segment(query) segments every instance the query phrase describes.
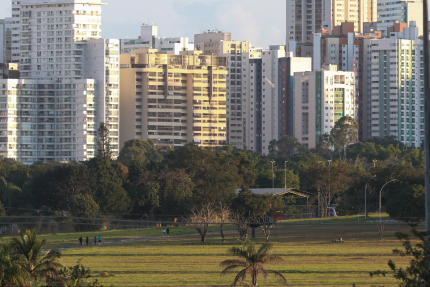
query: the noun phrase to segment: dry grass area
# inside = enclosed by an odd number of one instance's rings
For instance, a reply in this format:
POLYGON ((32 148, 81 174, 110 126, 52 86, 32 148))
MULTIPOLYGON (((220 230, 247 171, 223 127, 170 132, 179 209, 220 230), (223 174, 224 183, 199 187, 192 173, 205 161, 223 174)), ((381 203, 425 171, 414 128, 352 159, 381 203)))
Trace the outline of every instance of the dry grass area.
MULTIPOLYGON (((395 231, 409 231, 408 225, 386 222, 383 240, 379 240, 379 233, 375 222, 359 222, 339 218, 335 220, 305 221, 290 221, 279 224, 273 229, 271 239, 274 244, 274 252, 286 261, 280 265, 270 265, 266 268, 279 271, 288 279, 288 286, 357 286, 395 286, 399 284, 392 276, 371 278, 368 272, 378 270, 388 270, 387 262, 390 258, 404 266, 410 260, 392 255, 392 249, 401 247, 401 243, 394 236, 395 231), (342 237, 343 243, 331 242, 342 237)), ((222 243, 219 233, 209 233, 206 243, 199 243, 200 237, 196 234, 175 237, 153 238, 148 240, 64 250, 62 260, 65 265, 74 265, 79 258, 83 258, 83 264, 93 270, 94 276, 107 286, 226 286, 232 283, 235 273, 220 278, 220 262, 230 257, 226 255, 227 249, 237 243, 239 234, 235 231, 226 232, 227 242, 222 243), (97 276, 103 272, 107 272, 109 276, 97 276)), ((160 227, 149 230, 136 232, 138 236, 144 232, 150 235, 162 233, 160 227)), ((277 281, 270 277, 268 282, 260 281, 260 286, 277 286, 277 281)), ((254 241, 259 243, 265 240, 260 228, 254 241)), ((185 228, 179 229, 171 228, 171 233, 187 233, 185 228)), ((121 237, 121 231, 117 232, 116 237, 121 237)), ((133 236, 124 234, 125 239, 133 236)))

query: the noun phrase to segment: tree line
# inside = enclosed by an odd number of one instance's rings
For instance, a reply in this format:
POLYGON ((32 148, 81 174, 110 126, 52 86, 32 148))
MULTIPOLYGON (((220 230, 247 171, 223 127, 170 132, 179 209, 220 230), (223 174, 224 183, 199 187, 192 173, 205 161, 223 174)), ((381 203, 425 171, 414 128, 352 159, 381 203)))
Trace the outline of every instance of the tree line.
MULTIPOLYGON (((271 188, 273 178, 275 188, 298 188, 313 193, 307 204, 317 204, 318 198, 323 211, 329 203, 337 203, 339 214, 351 214, 364 211, 364 192, 366 188, 368 211, 374 211, 379 200, 379 190, 389 179, 397 179, 396 184, 387 186, 382 193, 382 203, 393 217, 419 218, 424 216, 424 151, 419 148, 405 146, 393 138, 374 138, 365 142, 354 143, 350 134, 354 126, 346 120, 335 125, 332 134, 322 137, 315 149, 307 150, 295 139, 289 136, 270 142, 268 157, 246 150, 239 150, 229 145, 213 148, 202 148, 191 143, 178 149, 156 145, 151 141, 136 139, 126 141, 117 159, 113 161, 106 127, 101 123, 98 133, 96 157, 84 163, 71 162, 65 163, 36 163, 30 166, 6 159, 0 161, 0 214, 10 214, 14 207, 42 210, 64 210, 76 216, 96 217, 102 214, 115 214, 130 218, 144 215, 149 218, 161 215, 176 217, 188 215, 193 208, 210 204, 217 208, 220 204, 244 212, 268 213, 283 209, 284 201, 275 197, 254 195, 248 191, 252 188, 271 188), (274 208, 266 210, 260 202, 265 202, 274 208)), ((306 204, 306 199, 290 197, 286 201, 287 205, 306 204)))

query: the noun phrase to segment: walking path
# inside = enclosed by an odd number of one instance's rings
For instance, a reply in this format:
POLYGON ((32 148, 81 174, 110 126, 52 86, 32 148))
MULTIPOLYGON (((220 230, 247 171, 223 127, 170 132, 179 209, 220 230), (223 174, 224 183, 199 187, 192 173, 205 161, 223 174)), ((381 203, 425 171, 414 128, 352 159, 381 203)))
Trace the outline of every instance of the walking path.
MULTIPOLYGON (((161 239, 174 238, 188 236, 199 236, 200 238, 200 234, 196 233, 191 233, 187 234, 173 235, 167 236, 163 236, 143 237, 131 238, 115 240, 116 239, 104 241, 102 237, 102 242, 101 246, 105 245, 118 244, 122 244, 124 243, 135 242, 152 240, 161 239)), ((84 242, 82 246, 82 247, 78 245, 80 244, 66 246, 64 247, 57 248, 57 250, 62 251, 72 249, 86 248, 91 247, 97 247, 101 245, 98 244, 95 246, 93 242, 89 242, 89 243, 88 247, 84 242)), ((214 231, 212 232, 208 232, 206 235, 219 233, 219 231, 214 231)), ((227 230, 229 231, 224 231, 224 233, 234 232, 237 230, 227 230)))

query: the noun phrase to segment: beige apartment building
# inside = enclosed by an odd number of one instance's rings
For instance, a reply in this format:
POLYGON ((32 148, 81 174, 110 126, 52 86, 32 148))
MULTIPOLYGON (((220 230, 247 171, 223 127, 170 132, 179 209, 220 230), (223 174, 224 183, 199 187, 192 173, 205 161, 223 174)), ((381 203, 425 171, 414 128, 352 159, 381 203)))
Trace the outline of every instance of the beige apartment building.
POLYGON ((246 96, 246 84, 242 81, 247 68, 242 61, 245 54, 249 52, 251 44, 247 41, 231 41, 231 33, 227 33, 222 31, 206 31, 203 33, 194 35, 195 50, 201 50, 205 54, 210 55, 225 56, 228 61, 227 90, 226 94, 227 100, 227 142, 231 145, 241 149, 245 148, 246 136, 246 113, 244 103, 246 96))
POLYGON ((177 55, 167 54, 167 52, 159 52, 155 49, 136 49, 134 54, 122 54, 120 58, 121 77, 120 84, 121 89, 120 112, 121 120, 120 124, 121 132, 120 137, 121 147, 126 140, 134 139, 153 140, 156 144, 177 148, 191 142, 204 147, 211 147, 226 144, 226 90, 227 62, 226 57, 203 55, 201 51, 184 51, 177 55))

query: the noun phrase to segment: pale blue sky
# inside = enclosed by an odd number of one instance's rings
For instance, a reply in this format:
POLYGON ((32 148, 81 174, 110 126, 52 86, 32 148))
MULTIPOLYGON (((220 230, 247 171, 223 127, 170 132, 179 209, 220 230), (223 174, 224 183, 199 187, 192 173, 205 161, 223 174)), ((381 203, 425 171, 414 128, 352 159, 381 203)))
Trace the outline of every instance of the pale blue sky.
MULTIPOLYGON (((102 18, 102 37, 107 38, 136 38, 140 32, 141 23, 153 22, 157 24, 159 36, 164 37, 182 36, 189 37, 193 42, 193 35, 202 31, 215 28, 232 33, 233 40, 249 40, 254 47, 268 47, 268 45, 285 44, 285 22, 286 0, 280 0, 188 0, 103 0, 109 4, 103 7, 102 18)), ((11 0, 0 0, 0 18, 9 17, 11 13, 11 0)))

